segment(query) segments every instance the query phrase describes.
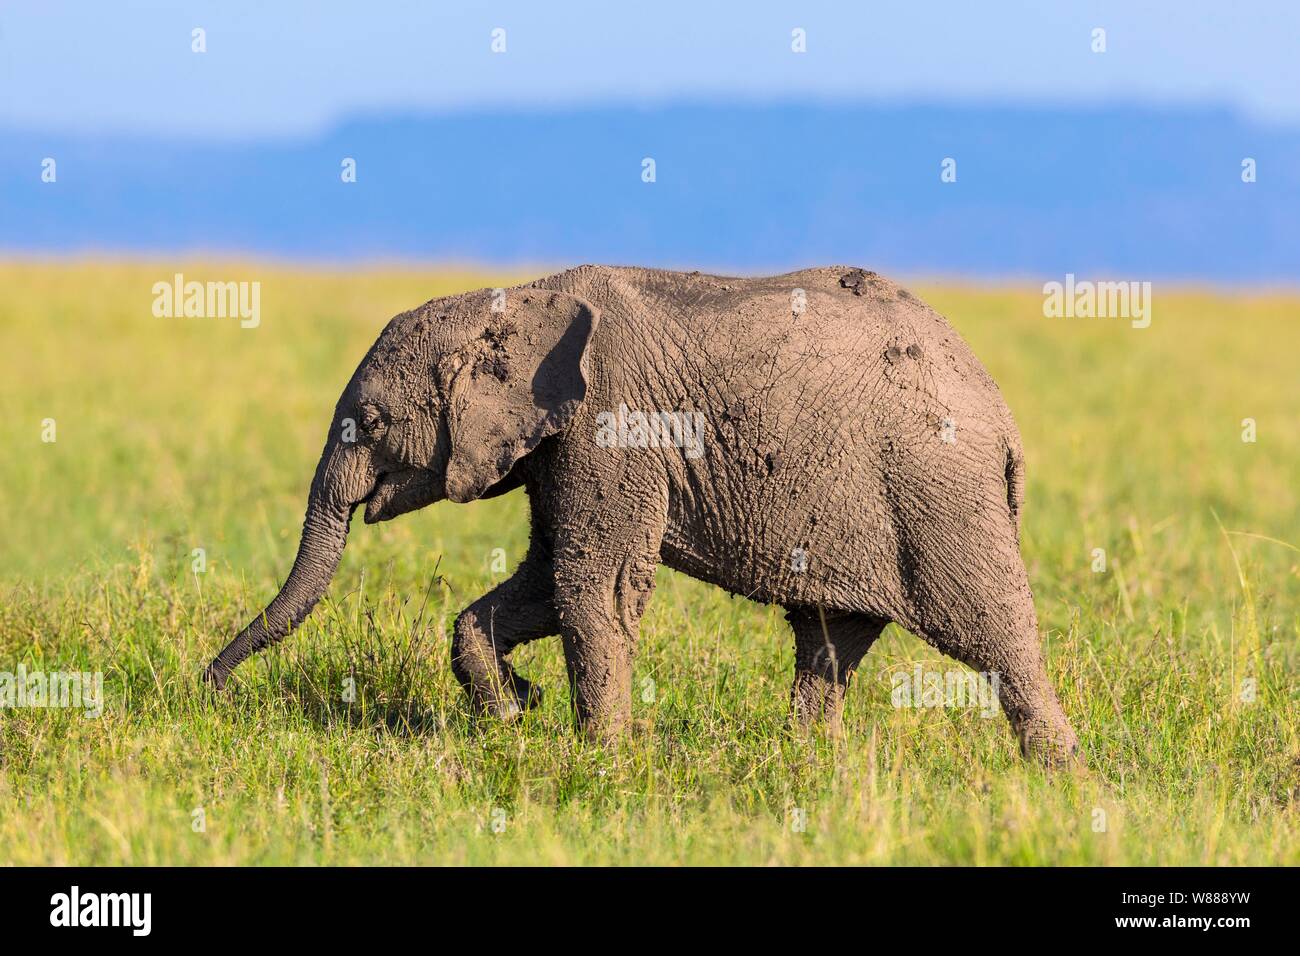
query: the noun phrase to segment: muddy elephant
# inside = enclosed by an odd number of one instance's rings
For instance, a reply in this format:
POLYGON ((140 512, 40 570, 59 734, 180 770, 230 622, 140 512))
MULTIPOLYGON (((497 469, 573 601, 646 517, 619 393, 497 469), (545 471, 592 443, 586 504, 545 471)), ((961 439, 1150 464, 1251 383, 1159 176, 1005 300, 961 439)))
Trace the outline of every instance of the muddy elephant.
POLYGON ((478 711, 509 718, 537 700, 537 692, 507 662, 514 647, 548 636, 561 636, 578 724, 598 739, 618 735, 630 722, 630 669, 659 563, 752 600, 784 606, 795 640, 792 713, 797 723, 838 725, 849 678, 891 620, 977 671, 996 675, 997 695, 1026 754, 1048 763, 1068 762, 1079 746, 1045 671, 1032 596, 1017 542, 1025 472, 1018 430, 994 382, 946 320, 902 288, 870 271, 847 267, 818 268, 770 278, 731 278, 634 268, 584 266, 524 285, 436 299, 392 319, 360 364, 340 398, 312 484, 297 559, 276 598, 211 662, 205 678, 220 688, 236 665, 299 625, 322 595, 338 565, 353 510, 363 504, 366 523, 387 520, 446 498, 461 503, 525 487, 532 508, 530 549, 511 577, 465 608, 454 625, 451 666, 478 711))

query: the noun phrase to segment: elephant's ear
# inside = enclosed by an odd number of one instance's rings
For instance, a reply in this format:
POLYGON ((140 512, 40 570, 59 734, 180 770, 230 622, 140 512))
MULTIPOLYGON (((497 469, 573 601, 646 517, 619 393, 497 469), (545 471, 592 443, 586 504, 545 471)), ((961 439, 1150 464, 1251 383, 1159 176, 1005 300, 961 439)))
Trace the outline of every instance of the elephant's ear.
POLYGON ((600 315, 590 303, 577 296, 544 290, 527 289, 469 295, 463 302, 471 327, 481 330, 468 343, 444 359, 438 369, 445 396, 451 448, 446 473, 446 494, 450 500, 462 503, 476 499, 508 474, 515 463, 545 439, 567 427, 584 399, 587 386, 587 349, 600 315))

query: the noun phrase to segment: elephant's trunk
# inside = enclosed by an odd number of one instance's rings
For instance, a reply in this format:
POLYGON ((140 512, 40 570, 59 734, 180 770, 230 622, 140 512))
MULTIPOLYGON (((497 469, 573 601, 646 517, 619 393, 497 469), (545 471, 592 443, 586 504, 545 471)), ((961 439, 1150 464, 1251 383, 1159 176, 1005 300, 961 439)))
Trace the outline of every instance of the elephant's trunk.
POLYGON ((375 479, 365 449, 332 442, 325 449, 312 484, 297 555, 291 571, 275 598, 222 650, 205 671, 204 680, 219 689, 224 686, 231 671, 250 655, 282 639, 306 617, 323 595, 336 570, 345 546, 352 511, 373 489, 375 479))

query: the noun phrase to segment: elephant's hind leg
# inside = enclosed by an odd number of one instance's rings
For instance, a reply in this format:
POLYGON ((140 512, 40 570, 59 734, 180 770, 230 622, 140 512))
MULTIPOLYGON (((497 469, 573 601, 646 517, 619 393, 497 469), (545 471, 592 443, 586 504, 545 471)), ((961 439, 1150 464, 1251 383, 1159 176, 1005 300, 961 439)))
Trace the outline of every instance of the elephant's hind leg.
POLYGON ((1042 654, 1034 604, 1010 517, 1003 524, 951 533, 957 522, 927 528, 906 537, 903 557, 911 607, 897 620, 928 643, 986 676, 994 685, 1003 709, 1021 743, 1022 753, 1048 765, 1064 764, 1077 758, 1078 742, 1048 676, 1042 654))
POLYGON ((861 614, 814 608, 793 608, 786 613, 795 637, 795 674, 791 702, 791 715, 794 723, 804 729, 821 722, 832 735, 840 733, 845 693, 853 672, 888 622, 861 614))
POLYGON ((475 709, 507 719, 540 701, 540 692, 515 672, 506 660, 506 655, 521 644, 558 633, 559 625, 553 602, 553 574, 549 559, 535 546, 512 576, 468 606, 458 617, 455 624, 452 647, 453 672, 467 692, 475 709))

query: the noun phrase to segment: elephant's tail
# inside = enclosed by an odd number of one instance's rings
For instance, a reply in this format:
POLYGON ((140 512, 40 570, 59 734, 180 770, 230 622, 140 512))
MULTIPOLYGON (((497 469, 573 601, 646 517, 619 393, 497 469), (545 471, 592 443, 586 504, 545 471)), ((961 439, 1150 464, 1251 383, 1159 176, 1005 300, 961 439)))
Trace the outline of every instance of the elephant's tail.
POLYGON ((1015 524, 1018 536, 1020 530, 1021 516, 1024 500, 1024 460, 1023 451, 1018 440, 1013 436, 1009 439, 1006 451, 1005 474, 1009 510, 1015 524))

